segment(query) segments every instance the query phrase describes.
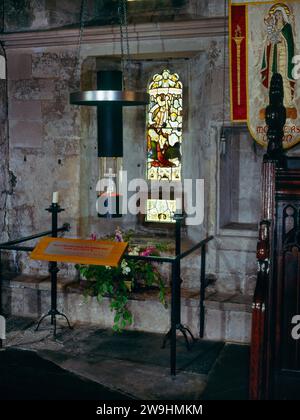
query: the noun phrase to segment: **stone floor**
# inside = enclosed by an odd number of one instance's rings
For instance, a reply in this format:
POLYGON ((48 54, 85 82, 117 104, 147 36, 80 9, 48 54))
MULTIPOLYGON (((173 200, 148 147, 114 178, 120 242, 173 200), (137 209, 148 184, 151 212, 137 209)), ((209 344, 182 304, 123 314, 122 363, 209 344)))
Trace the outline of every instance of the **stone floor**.
MULTIPOLYGON (((73 381, 86 380, 91 393, 91 400, 96 391, 105 399, 110 399, 115 395, 115 399, 130 398, 148 400, 172 400, 227 399, 247 399, 248 365, 248 346, 229 344, 213 341, 197 341, 189 352, 187 350, 182 339, 178 338, 178 352, 177 356, 178 372, 175 378, 170 377, 169 362, 169 348, 161 349, 163 335, 158 334, 129 331, 119 334, 90 325, 75 325, 73 331, 61 326, 54 340, 49 323, 45 322, 39 332, 34 331, 35 323, 34 319, 11 317, 7 322, 7 339, 5 343, 6 353, 17 350, 32 350, 42 359, 52 362, 69 374, 73 374, 73 381), (97 384, 102 387, 97 391, 97 384)), ((58 375, 58 386, 64 396, 65 391, 63 383, 58 375)), ((72 378, 68 377, 66 383, 72 382, 72 378)), ((40 376, 37 381, 45 380, 40 376)), ((80 383, 74 387, 80 388, 80 383)))

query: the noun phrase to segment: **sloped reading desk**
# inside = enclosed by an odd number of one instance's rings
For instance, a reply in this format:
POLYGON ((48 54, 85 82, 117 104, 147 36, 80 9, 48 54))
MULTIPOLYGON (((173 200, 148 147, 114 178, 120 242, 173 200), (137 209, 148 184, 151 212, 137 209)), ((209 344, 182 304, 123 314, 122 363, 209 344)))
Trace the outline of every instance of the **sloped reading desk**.
MULTIPOLYGON (((163 348, 166 344, 166 340, 170 339, 170 369, 172 375, 176 375, 176 342, 177 330, 183 334, 188 350, 195 340, 189 328, 181 324, 181 291, 180 264, 181 260, 197 250, 201 249, 200 292, 200 339, 204 334, 204 325, 205 309, 204 304, 206 283, 205 274, 206 244, 214 238, 209 236, 185 252, 181 252, 181 224, 183 219, 182 215, 175 215, 175 238, 176 244, 174 256, 167 257, 151 256, 139 256, 126 254, 128 243, 122 242, 85 240, 68 238, 58 238, 58 233, 68 232, 70 227, 67 223, 58 229, 58 215, 63 209, 57 204, 52 203, 46 210, 52 214, 52 226, 51 230, 30 236, 0 244, 0 258, 2 250, 9 250, 29 252, 32 259, 48 261, 51 280, 51 309, 38 321, 36 331, 44 319, 49 316, 54 327, 54 337, 56 333, 56 317, 61 316, 65 318, 70 329, 72 328, 66 315, 57 310, 57 274, 59 270, 57 263, 62 262, 80 264, 103 265, 116 267, 123 258, 128 259, 149 261, 161 263, 169 263, 171 267, 171 327, 164 340, 163 348), (42 238, 35 247, 20 246, 19 244, 38 238, 42 238)), ((1 300, 1 270, 0 273, 0 315, 3 315, 1 300)), ((0 339, 0 348, 3 344, 0 339)), ((0 271, 1 269, 1 258, 0 260, 0 271)))
POLYGON ((30 258, 37 260, 45 260, 51 262, 64 262, 80 264, 98 265, 105 266, 110 266, 114 267, 118 266, 128 245, 126 242, 120 242, 93 240, 85 240, 66 238, 58 238, 44 237, 38 244, 30 255, 30 258))

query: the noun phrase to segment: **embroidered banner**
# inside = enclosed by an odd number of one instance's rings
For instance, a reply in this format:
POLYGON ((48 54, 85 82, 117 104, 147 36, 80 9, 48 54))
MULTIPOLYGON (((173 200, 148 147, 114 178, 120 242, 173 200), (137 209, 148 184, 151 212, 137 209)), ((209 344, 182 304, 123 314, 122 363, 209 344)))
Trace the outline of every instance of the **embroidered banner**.
POLYGON ((229 33, 230 62, 231 98, 231 119, 236 122, 247 121, 249 130, 253 138, 263 146, 267 146, 267 127, 265 123, 265 109, 269 102, 269 86, 273 74, 278 72, 282 75, 284 87, 284 104, 287 110, 287 122, 285 128, 285 135, 283 143, 284 148, 289 148, 300 142, 300 82, 294 78, 296 74, 294 70, 295 56, 300 53, 300 2, 295 0, 280 2, 271 1, 231 0, 230 6, 229 33))
POLYGON ((242 121, 247 121, 247 65, 246 67, 247 59, 246 54, 247 50, 246 21, 246 5, 236 5, 234 8, 234 13, 231 14, 230 25, 230 41, 231 63, 230 69, 231 77, 231 113, 233 121, 241 122, 242 121))

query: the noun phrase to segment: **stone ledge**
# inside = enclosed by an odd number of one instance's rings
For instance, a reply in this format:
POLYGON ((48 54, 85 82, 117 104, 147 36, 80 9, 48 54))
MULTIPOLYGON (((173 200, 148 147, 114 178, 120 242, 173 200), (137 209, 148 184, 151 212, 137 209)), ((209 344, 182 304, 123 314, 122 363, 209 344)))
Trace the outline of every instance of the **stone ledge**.
MULTIPOLYGON (((18 288, 24 288, 42 290, 50 290, 51 286, 50 276, 36 276, 21 274, 19 275, 12 276, 8 279, 5 275, 3 282, 3 287, 18 288)), ((58 291, 64 291, 68 285, 74 282, 74 280, 72 280, 60 277, 58 280, 57 287, 58 291)))
POLYGON ((232 310, 250 312, 252 311, 252 296, 244 295, 236 293, 237 294, 229 294, 216 292, 206 297, 205 305, 207 308, 223 310, 232 310))
MULTIPOLYGON (((251 296, 243 295, 237 293, 233 294, 229 293, 220 293, 208 289, 206 292, 205 306, 212 309, 227 310, 233 310, 251 312, 252 298, 251 296)), ((21 274, 11 278, 3 280, 3 286, 11 288, 23 288, 47 291, 50 291, 51 287, 50 276, 34 276, 21 274)), ((82 290, 78 281, 63 277, 58 277, 57 290, 60 292, 82 294, 82 290)), ((181 295, 181 301, 183 305, 191 307, 199 307, 200 291, 197 289, 188 289, 182 288, 181 295)), ((143 290, 131 294, 130 300, 142 301, 151 300, 149 301, 157 300, 157 296, 158 290, 154 288, 143 290)), ((171 296, 171 292, 170 288, 167 288, 166 293, 167 300, 170 301, 171 296)))
MULTIPOLYGON (((206 316, 205 321, 205 338, 212 340, 220 340, 243 343, 249 343, 251 326, 251 298, 237 294, 223 294, 208 290, 205 305, 206 316)), ((3 304, 5 313, 13 315, 38 318, 50 309, 50 277, 36 277, 24 275, 19 275, 3 283, 3 304)), ((104 298, 100 306, 95 296, 84 299, 78 283, 68 279, 59 278, 58 287, 58 309, 66 313, 72 322, 87 323, 105 328, 112 328, 114 315, 110 309, 110 298, 104 298)), ((162 333, 166 333, 170 327, 170 304, 167 311, 159 301, 157 290, 148 290, 144 292, 132 294, 128 304, 129 308, 133 312, 134 321, 129 329, 133 330, 162 333)), ((199 290, 191 290, 183 289, 181 303, 182 323, 189 326, 195 336, 198 337, 200 321, 199 314, 199 290)), ((167 290, 167 299, 170 300, 170 290, 167 290)))

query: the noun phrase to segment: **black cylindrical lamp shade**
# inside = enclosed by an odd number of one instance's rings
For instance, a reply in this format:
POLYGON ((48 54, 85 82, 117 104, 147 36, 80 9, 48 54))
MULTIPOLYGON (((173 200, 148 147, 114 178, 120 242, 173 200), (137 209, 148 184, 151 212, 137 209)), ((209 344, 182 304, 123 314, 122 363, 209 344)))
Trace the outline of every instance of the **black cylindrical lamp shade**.
POLYGON ((101 212, 97 211, 100 217, 121 217, 122 197, 118 189, 118 178, 122 173, 123 141, 123 117, 122 112, 123 106, 132 106, 145 105, 149 103, 149 94, 123 90, 123 77, 121 71, 99 71, 97 74, 97 90, 70 93, 70 103, 76 105, 97 106, 98 151, 100 174, 100 179, 107 181, 107 186, 99 186, 98 197, 98 201, 101 212))
MULTIPOLYGON (((123 150, 123 127, 122 104, 119 102, 106 102, 97 106, 97 122, 98 128, 97 132, 98 144, 99 170, 100 179, 106 179, 108 184, 103 191, 99 191, 98 200, 98 216, 112 218, 122 216, 121 211, 121 197, 118 190, 119 171, 122 170, 122 164, 123 150), (101 206, 101 212, 99 212, 99 206, 101 206)), ((99 71, 97 74, 97 90, 102 91, 122 91, 123 87, 123 77, 121 71, 99 71)))
MULTIPOLYGON (((123 124, 122 105, 115 103, 106 103, 97 107, 98 138, 98 157, 123 157, 123 124)), ((121 71, 99 71, 97 74, 97 90, 111 90, 122 91, 123 86, 122 73, 121 71)))

